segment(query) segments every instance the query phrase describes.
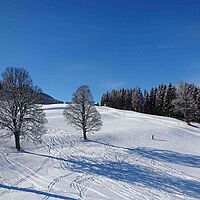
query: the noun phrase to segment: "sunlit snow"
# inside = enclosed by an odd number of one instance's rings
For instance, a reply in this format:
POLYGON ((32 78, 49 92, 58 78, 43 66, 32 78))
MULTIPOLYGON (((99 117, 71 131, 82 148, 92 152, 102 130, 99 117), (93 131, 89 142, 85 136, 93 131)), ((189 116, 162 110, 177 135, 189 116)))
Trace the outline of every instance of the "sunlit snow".
POLYGON ((189 126, 185 123, 176 119, 156 116, 127 111, 118 110, 106 107, 96 107, 102 116, 103 124, 102 130, 93 134, 88 134, 89 141, 83 141, 81 132, 74 129, 67 124, 62 115, 65 104, 43 106, 47 116, 48 122, 47 126, 48 132, 43 138, 43 143, 35 145, 28 142, 23 142, 21 146, 23 150, 18 153, 14 148, 14 143, 13 139, 7 141, 1 141, 0 148, 0 200, 21 200, 26 199, 37 200, 66 199, 70 200, 79 199, 91 200, 106 199, 119 200, 123 199, 146 200, 156 200, 160 199, 181 200, 200 199, 200 129, 199 125, 189 126), (151 139, 154 134, 154 140, 151 139))

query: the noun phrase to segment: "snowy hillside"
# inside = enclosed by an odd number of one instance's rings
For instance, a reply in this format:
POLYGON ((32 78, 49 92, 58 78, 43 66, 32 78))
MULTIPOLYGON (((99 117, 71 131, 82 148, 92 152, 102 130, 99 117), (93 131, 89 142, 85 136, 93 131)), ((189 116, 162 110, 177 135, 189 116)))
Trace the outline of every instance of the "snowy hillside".
POLYGON ((14 144, 13 140, 1 142, 0 147, 0 200, 21 200, 26 199, 37 200, 66 199, 70 200, 79 199, 90 200, 107 199, 118 200, 116 199, 153 200, 181 200, 200 199, 200 129, 197 124, 194 126, 188 126, 184 122, 171 118, 155 116, 127 111, 123 111, 105 107, 98 107, 97 109, 101 114, 103 122, 102 130, 94 134, 89 134, 87 142, 83 142, 81 133, 68 126, 62 115, 64 104, 54 105, 43 106, 47 116, 48 122, 47 126, 48 132, 43 139, 43 144, 34 145, 27 142, 22 143, 23 152, 17 152, 13 149, 14 144), (151 139, 154 134, 155 140, 151 139))

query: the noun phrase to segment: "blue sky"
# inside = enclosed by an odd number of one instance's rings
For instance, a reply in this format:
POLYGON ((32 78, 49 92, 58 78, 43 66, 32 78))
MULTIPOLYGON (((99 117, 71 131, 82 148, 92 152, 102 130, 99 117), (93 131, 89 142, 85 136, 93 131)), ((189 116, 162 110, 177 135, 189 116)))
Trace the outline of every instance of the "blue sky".
POLYGON ((24 67, 29 71, 35 84, 39 85, 44 91, 58 99, 65 100, 71 100, 71 95, 80 85, 85 84, 89 85, 93 93, 95 100, 99 101, 101 94, 109 90, 123 87, 128 88, 138 86, 148 89, 161 83, 167 83, 171 82, 175 84, 181 81, 186 81, 200 84, 200 0, 194 0, 93 0, 4 0, 0 0, 0 73, 8 66, 24 67))

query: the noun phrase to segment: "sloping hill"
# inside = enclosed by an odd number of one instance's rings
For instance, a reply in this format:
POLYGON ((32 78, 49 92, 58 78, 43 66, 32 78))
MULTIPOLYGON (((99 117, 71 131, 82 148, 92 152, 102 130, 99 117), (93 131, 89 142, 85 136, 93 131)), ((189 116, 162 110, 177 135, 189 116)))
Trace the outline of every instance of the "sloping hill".
POLYGON ((64 103, 61 101, 56 99, 49 95, 45 93, 41 93, 41 95, 40 102, 38 103, 45 104, 55 104, 64 103))
POLYGON ((43 106, 48 119, 48 133, 44 136, 42 144, 36 146, 27 142, 23 143, 24 152, 16 152, 12 147, 13 145, 12 140, 7 142, 1 143, 0 150, 0 199, 32 199, 36 200, 43 199, 125 199, 147 200, 170 199, 176 200, 191 199, 200 199, 200 128, 196 127, 188 126, 183 122, 175 119, 164 117, 154 116, 128 111, 123 111, 105 107, 97 107, 102 116, 103 124, 103 129, 95 134, 88 135, 90 140, 84 142, 80 132, 67 125, 62 115, 65 104, 43 106), (153 134, 155 139, 151 140, 153 134))
MULTIPOLYGON (((61 104, 65 102, 58 100, 51 96, 46 93, 42 92, 41 93, 40 98, 38 103, 41 104, 47 105, 48 104, 61 104)), ((2 90, 2 87, 0 82, 0 90, 2 90)))

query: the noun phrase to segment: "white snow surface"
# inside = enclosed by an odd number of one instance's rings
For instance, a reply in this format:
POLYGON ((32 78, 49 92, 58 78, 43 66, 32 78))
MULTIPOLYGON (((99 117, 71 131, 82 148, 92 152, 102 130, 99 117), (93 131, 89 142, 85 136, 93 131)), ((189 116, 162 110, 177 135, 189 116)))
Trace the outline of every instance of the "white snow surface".
POLYGON ((106 107, 97 107, 102 117, 103 125, 102 130, 93 134, 88 134, 88 141, 83 141, 81 132, 71 127, 64 119, 62 114, 65 104, 53 105, 43 106, 48 120, 47 127, 47 133, 43 138, 42 144, 33 144, 30 142, 22 142, 22 152, 17 152, 14 147, 14 139, 1 141, 0 146, 0 200, 49 200, 62 199, 73 200, 77 199, 92 200, 107 199, 118 200, 127 200, 131 199, 138 200, 181 200, 200 199, 200 127, 198 123, 193 126, 189 126, 179 120, 171 118, 150 115, 129 111, 118 110, 106 107), (151 140, 153 134, 155 139, 151 140))

